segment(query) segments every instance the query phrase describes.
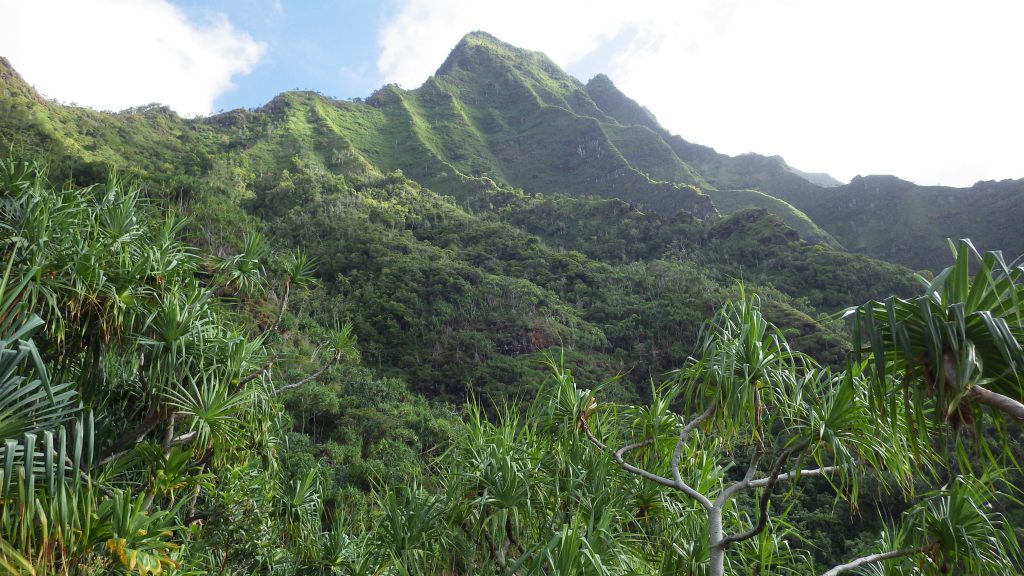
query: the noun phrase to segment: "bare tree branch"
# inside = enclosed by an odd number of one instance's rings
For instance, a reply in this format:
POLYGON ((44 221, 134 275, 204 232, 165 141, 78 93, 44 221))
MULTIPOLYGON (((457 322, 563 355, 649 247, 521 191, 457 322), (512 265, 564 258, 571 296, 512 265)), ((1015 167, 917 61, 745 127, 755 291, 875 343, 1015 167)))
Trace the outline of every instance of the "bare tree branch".
POLYGON ((859 568, 872 563, 908 556, 924 552, 928 546, 922 546, 917 548, 905 549, 891 551, 865 556, 844 564, 835 566, 826 572, 821 576, 836 576, 841 573, 859 568))
POLYGON ((171 449, 174 436, 174 432, 176 417, 176 413, 171 412, 165 429, 162 447, 164 453, 164 457, 167 458, 171 449))
MULTIPOLYGON (((779 475, 775 481, 785 481, 793 478, 806 476, 811 477, 826 475, 839 470, 841 466, 826 466, 821 468, 791 471, 779 475)), ((750 482, 750 487, 755 488, 767 487, 770 478, 760 478, 750 482)))
POLYGON ((276 318, 272 324, 263 332, 263 335, 276 331, 286 311, 289 297, 291 284, 290 279, 286 279, 284 285, 284 291, 276 318))
MULTIPOLYGON (((630 464, 619 457, 615 460, 623 469, 631 473, 665 486, 672 488, 679 489, 679 487, 673 480, 650 472, 630 464)), ((693 497, 707 501, 705 497, 694 491, 692 492, 685 492, 693 497)))
MULTIPOLYGON (((667 487, 674 488, 678 488, 673 480, 652 473, 632 465, 624 460, 623 455, 627 452, 649 444, 654 440, 647 440, 640 443, 629 445, 611 454, 618 465, 626 471, 667 487)), ((589 441, 603 451, 608 452, 612 451, 593 434, 585 417, 580 416, 580 422, 589 441)))
POLYGON ((97 464, 98 467, 106 464, 123 454, 134 445, 142 441, 145 437, 150 432, 171 415, 171 411, 165 406, 161 405, 154 408, 136 428, 125 433, 107 450, 97 464))
POLYGON ((192 431, 178 436, 170 440, 169 445, 172 446, 176 446, 185 444, 189 442, 196 436, 196 432, 192 431))
MULTIPOLYGON (((707 497, 691 487, 683 480, 679 471, 679 464, 682 448, 695 428, 714 413, 717 404, 712 403, 705 412, 692 420, 682 428, 672 461, 673 479, 661 476, 628 463, 624 458, 627 453, 654 443, 654 439, 649 439, 625 446, 612 453, 615 462, 626 471, 667 487, 673 488, 681 491, 695 500, 706 509, 710 509, 714 505, 707 497)), ((581 415, 579 421, 589 441, 603 451, 610 452, 609 448, 594 435, 589 426, 587 419, 581 415)))
POLYGON ((237 390, 252 381, 266 373, 272 368, 277 358, 271 358, 261 367, 242 378, 234 385, 234 389, 237 390))
POLYGON ((654 443, 654 439, 648 439, 643 441, 625 446, 616 451, 613 455, 617 463, 623 461, 625 454, 637 449, 639 449, 650 445, 654 443))
POLYGON ((755 449, 754 453, 751 457, 747 470, 743 478, 726 488, 715 501, 715 505, 721 507, 738 492, 749 487, 757 468, 761 455, 760 449, 755 449))
MULTIPOLYGON (((105 495, 109 497, 113 496, 114 494, 113 490, 107 486, 94 479, 86 472, 80 468, 75 469, 78 474, 80 479, 88 484, 96 487, 105 495)), ((74 468, 74 464, 69 456, 65 456, 65 466, 74 468)))
POLYGON ((680 463, 683 449, 688 441, 690 436, 695 428, 705 420, 712 416, 717 408, 717 402, 712 402, 703 413, 694 418, 682 428, 673 453, 671 464, 673 479, 675 483, 675 487, 697 501, 703 507, 707 510, 714 506, 708 498, 691 487, 683 480, 680 469, 680 463))
POLYGON ((971 398, 980 404, 987 405, 1020 421, 1024 421, 1024 403, 1007 396, 1000 394, 978 386, 973 386, 968 394, 971 398))
POLYGON ((339 350, 321 369, 309 376, 291 384, 285 385, 277 389, 278 394, 279 393, 285 390, 296 388, 316 379, 320 376, 341 359, 343 352, 339 350))
MULTIPOLYGON (((724 549, 731 544, 752 538, 764 530, 767 524, 769 506, 774 486, 782 474, 781 471, 793 454, 804 449, 807 445, 806 441, 792 446, 784 450, 779 455, 772 466, 769 477, 766 479, 759 503, 759 514, 757 523, 748 531, 735 535, 727 536, 718 543, 719 548, 724 549)), ((748 481, 746 485, 752 485, 753 481, 748 481)))
POLYGON ((588 439, 592 443, 602 451, 607 452, 610 451, 605 444, 598 439, 596 437, 592 432, 589 426, 587 419, 581 414, 579 418, 580 423, 588 439))

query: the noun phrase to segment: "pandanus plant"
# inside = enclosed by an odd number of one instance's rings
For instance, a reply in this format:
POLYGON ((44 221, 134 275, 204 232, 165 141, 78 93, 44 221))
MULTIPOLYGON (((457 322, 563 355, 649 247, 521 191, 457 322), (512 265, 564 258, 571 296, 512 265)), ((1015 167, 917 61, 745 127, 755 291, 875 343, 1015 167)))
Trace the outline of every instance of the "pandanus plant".
MULTIPOLYGON (((0 543, 0 571, 38 573, 117 570, 138 573, 164 573, 181 558, 198 558, 174 546, 184 541, 180 528, 203 502, 199 494, 229 467, 249 458, 272 470, 281 410, 271 379, 265 332, 254 337, 228 319, 226 306, 197 273, 203 260, 180 241, 181 220, 158 210, 138 189, 115 177, 95 187, 54 189, 38 164, 0 159, 0 252, 6 264, 0 287, 0 543)), ((225 265, 219 278, 232 293, 258 294, 265 288, 263 258, 268 256, 262 238, 247 236, 243 253, 225 265)), ((299 253, 286 260, 288 287, 310 286, 313 264, 299 253)), ((330 345, 331 364, 357 355, 350 326, 341 326, 330 345)), ((285 295, 274 328, 286 310, 285 295)))
POLYGON ((170 555, 175 545, 169 540, 177 526, 173 513, 165 511, 148 512, 142 493, 135 497, 102 485, 96 478, 94 421, 91 414, 82 414, 77 393, 69 383, 52 383, 31 338, 42 326, 41 320, 27 309, 25 298, 27 278, 12 286, 9 266, 0 283, 0 427, 0 539, 0 566, 12 574, 41 574, 72 571, 85 562, 114 565, 142 574, 156 574, 175 564, 170 555))
POLYGON ((951 245, 956 261, 930 281, 922 279, 923 293, 913 298, 892 297, 863 304, 847 310, 844 315, 852 319, 856 355, 870 360, 871 374, 869 390, 873 409, 886 421, 893 422, 904 412, 915 425, 915 441, 928 442, 926 420, 931 412, 955 427, 977 423, 980 431, 984 422, 999 424, 1007 417, 1024 423, 1024 267, 1018 264, 1008 264, 1000 252, 979 253, 968 239, 951 245))
MULTIPOLYGON (((703 515, 704 544, 690 551, 680 542, 677 566, 685 556, 689 569, 714 576, 738 571, 740 565, 775 572, 796 569, 805 560, 770 533, 773 525, 785 532, 784 513, 773 512, 773 501, 784 499, 777 488, 813 476, 825 477, 841 497, 856 501, 860 476, 867 470, 882 471, 910 497, 914 476, 929 477, 936 457, 926 446, 910 450, 910 423, 904 410, 896 411, 886 425, 879 425, 868 394, 870 381, 863 364, 852 363, 847 371, 837 374, 789 348, 782 334, 761 316, 756 298, 745 298, 724 306, 706 328, 699 358, 692 359, 666 386, 657 389, 650 405, 623 409, 597 403, 592 392, 578 390, 566 372, 556 370, 560 398, 578 397, 577 417, 581 434, 625 471, 670 490, 690 514, 680 514, 680 525, 703 515), (734 501, 746 492, 755 500, 751 517, 739 513, 734 501)), ((998 573, 1017 558, 1013 533, 997 515, 982 513, 996 497, 971 480, 957 478, 950 488, 928 496, 905 517, 914 537, 908 542, 892 540, 892 548, 839 565, 826 573, 832 575, 910 557, 974 566, 980 573, 998 573), (969 539, 956 529, 941 530, 961 516, 971 520, 971 530, 988 538, 984 545, 966 546, 969 539)), ((923 424, 921 429, 928 434, 936 427, 923 424)), ((898 386, 893 393, 902 400, 898 386)))

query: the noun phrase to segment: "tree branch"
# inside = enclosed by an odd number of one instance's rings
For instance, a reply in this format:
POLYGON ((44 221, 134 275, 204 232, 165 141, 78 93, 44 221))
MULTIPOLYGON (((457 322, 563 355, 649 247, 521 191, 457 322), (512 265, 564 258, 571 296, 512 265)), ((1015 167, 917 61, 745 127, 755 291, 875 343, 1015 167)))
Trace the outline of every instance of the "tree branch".
MULTIPOLYGON (((678 488, 673 480, 652 473, 632 465, 624 460, 623 455, 627 452, 653 443, 653 440, 649 439, 640 443, 629 445, 622 448, 612 454, 615 461, 620 467, 629 472, 670 488, 678 488)), ((586 419, 581 415, 579 419, 585 433, 589 441, 600 449, 605 452, 611 452, 611 450, 593 434, 586 419)))
POLYGON ((616 451, 613 456, 616 462, 622 462, 625 454, 637 449, 648 446, 654 443, 654 439, 648 439, 643 441, 625 446, 616 451))
POLYGON ((581 414, 579 417, 579 421, 589 441, 601 450, 601 451, 608 452, 609 450, 605 444, 598 439, 596 437, 592 432, 589 426, 587 419, 581 414))
MULTIPOLYGON (((612 453, 615 462, 626 471, 667 487, 676 489, 681 491, 695 500, 706 510, 710 510, 713 506, 712 502, 705 496, 684 482, 678 468, 682 449, 692 432, 700 423, 712 415, 717 407, 713 402, 703 413, 686 424, 681 431, 672 460, 673 475, 672 479, 655 474, 626 462, 624 456, 629 452, 655 443, 653 438, 625 446, 612 453)), ((579 421, 589 441, 603 451, 610 452, 607 446, 594 436, 585 417, 580 414, 579 421)))
POLYGON ((294 383, 283 386, 277 389, 278 394, 279 393, 285 390, 296 388, 316 379, 320 376, 341 359, 343 352, 339 350, 321 369, 309 376, 294 383))
POLYGON ((85 471, 80 468, 75 468, 73 463, 70 457, 65 456, 65 466, 72 468, 78 473, 80 479, 88 484, 96 487, 105 495, 111 498, 114 494, 112 489, 99 482, 98 480, 94 479, 85 471))
POLYGON ((196 432, 192 431, 175 437, 169 441, 169 446, 176 446, 188 443, 190 441, 196 436, 196 432))
POLYGON ((1024 421, 1024 404, 1012 398, 989 390, 978 386, 973 386, 968 394, 974 401, 991 407, 1020 421, 1024 421))
POLYGON ((655 474, 624 461, 624 454, 630 451, 653 443, 653 438, 640 443, 629 445, 616 451, 613 455, 614 460, 625 470, 629 472, 670 488, 678 488, 675 482, 668 478, 655 474))
POLYGON ((164 456, 166 458, 168 457, 174 437, 174 430, 176 418, 176 413, 172 412, 170 416, 164 432, 164 437, 162 445, 164 456))
POLYGON ((699 503, 708 511, 713 505, 708 498, 691 487, 683 480, 680 468, 680 463, 683 449, 688 441, 690 436, 695 428, 705 420, 712 416, 717 408, 717 402, 712 402, 703 413, 694 418, 682 428, 674 450, 671 462, 672 473, 676 488, 688 495, 699 503))
POLYGON ((924 551, 928 546, 922 546, 917 548, 905 549, 891 551, 865 556, 844 564, 835 566, 826 572, 821 576, 834 576, 850 570, 853 570, 872 563, 903 557, 910 556, 924 551))
MULTIPOLYGON (((781 471, 793 454, 807 447, 807 442, 801 442, 784 450, 775 461, 771 469, 769 477, 765 479, 764 489, 759 502, 759 514, 757 523, 748 531, 736 535, 726 536, 717 545, 723 550, 731 544, 753 538, 763 531, 767 524, 769 506, 774 486, 782 475, 781 471)), ((748 481, 747 485, 753 485, 753 481, 748 481)))
MULTIPOLYGON (((821 476, 839 470, 840 466, 828 466, 820 468, 803 470, 796 470, 780 474, 775 481, 785 481, 792 478, 808 476, 809 477, 821 476)), ((770 478, 760 478, 750 482, 750 487, 755 488, 767 487, 770 478)))
POLYGON ((276 358, 271 358, 262 366, 239 380, 234 386, 234 390, 237 390, 270 370, 275 362, 276 358))
POLYGON ((161 405, 154 408, 146 418, 134 429, 125 433, 105 452, 103 456, 96 465, 101 466, 106 464, 120 456, 133 446, 143 440, 147 434, 151 431, 165 419, 170 416, 171 412, 167 407, 161 405))
POLYGON ((284 291, 277 316, 273 323, 262 333, 265 334, 276 331, 280 323, 287 308, 288 300, 290 292, 291 283, 289 279, 285 279, 284 291))
POLYGON ((721 507, 738 492, 749 487, 756 471, 761 455, 760 449, 756 449, 751 458, 748 468, 743 478, 726 488, 715 500, 715 505, 721 507))
MULTIPOLYGON (((182 434, 178 436, 169 438, 165 435, 163 447, 166 455, 170 447, 186 444, 196 436, 196 432, 193 431, 182 434)), ((96 464, 96 467, 103 466, 129 452, 130 448, 121 450, 108 455, 96 464)))

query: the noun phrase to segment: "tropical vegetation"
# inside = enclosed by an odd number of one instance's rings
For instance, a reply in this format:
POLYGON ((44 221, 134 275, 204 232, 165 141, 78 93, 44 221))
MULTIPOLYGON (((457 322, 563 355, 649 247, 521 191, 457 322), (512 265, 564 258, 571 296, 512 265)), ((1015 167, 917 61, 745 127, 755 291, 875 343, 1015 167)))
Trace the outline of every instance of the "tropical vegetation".
POLYGON ((1024 267, 963 240, 953 244, 953 266, 939 271, 929 237, 912 263, 934 270, 920 272, 847 250, 851 236, 821 215, 822 204, 844 186, 757 155, 730 158, 672 135, 602 75, 583 85, 538 55, 474 32, 420 90, 384 87, 365 101, 336 101, 314 93, 285 93, 264 107, 187 120, 158 105, 109 114, 46 102, 0 59, 0 143, 12 150, 0 169, 0 571, 13 574, 767 574, 1008 574, 1022 571, 1021 457, 1024 267))

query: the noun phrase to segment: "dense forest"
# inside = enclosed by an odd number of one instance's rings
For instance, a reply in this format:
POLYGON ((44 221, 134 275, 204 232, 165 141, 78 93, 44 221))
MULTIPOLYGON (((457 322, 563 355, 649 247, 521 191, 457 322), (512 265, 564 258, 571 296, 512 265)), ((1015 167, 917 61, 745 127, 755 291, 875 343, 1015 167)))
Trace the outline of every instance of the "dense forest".
POLYGON ((15 574, 841 574, 1010 574, 1022 570, 1020 427, 1024 414, 1024 267, 990 248, 1019 253, 1024 237, 1013 225, 1020 182, 982 183, 969 190, 919 188, 895 179, 860 179, 845 185, 793 169, 777 158, 725 156, 671 134, 602 75, 583 85, 540 55, 473 32, 419 90, 385 86, 364 101, 337 101, 307 91, 282 94, 264 107, 189 120, 155 104, 110 115, 43 100, 0 58, 0 142, 11 154, 0 166, 0 570, 15 574), (979 208, 961 219, 942 207, 967 194, 979 208), (907 222, 875 225, 872 209, 907 222))

